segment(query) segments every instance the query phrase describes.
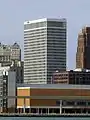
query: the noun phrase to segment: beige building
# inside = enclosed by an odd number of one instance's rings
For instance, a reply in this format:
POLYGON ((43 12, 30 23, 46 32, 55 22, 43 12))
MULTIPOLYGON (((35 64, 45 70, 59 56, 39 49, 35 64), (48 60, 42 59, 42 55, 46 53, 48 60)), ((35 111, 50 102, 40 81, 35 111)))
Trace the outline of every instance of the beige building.
POLYGON ((12 60, 16 60, 21 61, 21 51, 20 46, 16 43, 12 44, 14 45, 6 45, 0 44, 0 60, 1 66, 7 66, 11 65, 12 61, 12 60))

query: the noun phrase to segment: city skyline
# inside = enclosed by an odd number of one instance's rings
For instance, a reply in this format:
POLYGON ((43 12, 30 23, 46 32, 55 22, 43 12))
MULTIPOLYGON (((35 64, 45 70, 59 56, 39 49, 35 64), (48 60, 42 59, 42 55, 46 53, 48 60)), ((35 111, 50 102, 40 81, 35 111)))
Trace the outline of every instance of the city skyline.
MULTIPOLYGON (((52 1, 45 1, 42 2, 41 0, 38 2, 34 0, 29 1, 23 0, 24 1, 6 0, 8 1, 3 0, 0 5, 0 16, 1 14, 0 28, 1 32, 0 37, 0 42, 11 44, 15 41, 16 42, 18 42, 21 46, 22 49, 23 50, 23 24, 25 20, 31 20, 46 17, 57 18, 61 18, 63 17, 67 19, 68 27, 68 52, 67 56, 68 60, 68 69, 74 69, 76 65, 76 50, 78 33, 79 31, 84 25, 89 24, 90 24, 89 9, 90 0, 85 1, 79 0, 73 1, 69 0, 65 1, 66 0, 60 1, 62 0, 52 1), (51 3, 51 2, 52 2, 52 6, 51 3), (54 8, 56 9, 53 9, 54 8), (35 12, 32 12, 33 11, 35 12), (33 13, 35 14, 32 14, 33 13)), ((24 57, 23 51, 22 50, 22 54, 24 57)), ((22 58, 23 60, 23 56, 22 58)))

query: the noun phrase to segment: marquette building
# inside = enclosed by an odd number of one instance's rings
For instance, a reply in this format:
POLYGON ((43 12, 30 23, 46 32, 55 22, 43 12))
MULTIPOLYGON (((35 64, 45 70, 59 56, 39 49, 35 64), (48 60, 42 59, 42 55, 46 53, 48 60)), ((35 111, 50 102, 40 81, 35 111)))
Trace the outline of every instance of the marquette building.
POLYGON ((79 32, 78 39, 78 44, 76 56, 76 68, 79 68, 90 69, 90 27, 84 27, 80 33, 79 32))
POLYGON ((53 73, 58 70, 59 71, 67 70, 66 69, 66 31, 66 19, 51 19, 43 18, 45 19, 41 19, 30 21, 28 21, 24 22, 24 81, 25 83, 36 84, 44 84, 51 83, 51 78, 53 73))

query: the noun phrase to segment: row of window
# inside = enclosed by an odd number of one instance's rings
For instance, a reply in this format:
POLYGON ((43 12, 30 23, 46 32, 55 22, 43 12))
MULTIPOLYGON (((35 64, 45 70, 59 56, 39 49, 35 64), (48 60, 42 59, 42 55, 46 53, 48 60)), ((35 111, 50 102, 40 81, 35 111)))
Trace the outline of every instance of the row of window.
POLYGON ((40 28, 37 32, 36 30, 34 31, 24 32, 24 35, 28 35, 35 34, 42 34, 48 31, 41 29, 40 28))
POLYGON ((41 44, 37 44, 25 45, 24 46, 25 48, 29 47, 27 48, 32 48, 33 49, 34 48, 45 47, 47 46, 43 43, 41 44))
POLYGON ((35 23, 27 24, 24 25, 24 30, 28 29, 32 29, 36 28, 45 27, 47 26, 47 22, 45 21, 43 22, 39 22, 35 23))
POLYGON ((43 27, 48 27, 46 26, 51 27, 55 27, 59 28, 62 27, 66 27, 66 22, 52 21, 45 21, 41 22, 38 22, 29 24, 25 24, 24 26, 24 30, 29 29, 31 29, 43 27))
POLYGON ((52 36, 66 36, 66 32, 61 33, 63 32, 57 33, 56 33, 52 32, 54 33, 48 32, 49 33, 45 32, 36 32, 38 33, 34 33, 24 34, 24 37, 30 36, 28 37, 39 36, 45 36, 43 35, 52 36))
POLYGON ((25 62, 24 63, 26 64, 30 62, 31 63, 33 63, 38 62, 36 63, 41 62, 46 62, 46 59, 40 59, 42 58, 38 59, 34 59, 24 58, 25 62))
MULTIPOLYGON (((35 50, 41 50, 39 51, 44 50, 45 50, 45 47, 47 46, 40 46, 36 47, 38 46, 32 46, 34 47, 31 46, 27 46, 29 47, 25 47, 24 50, 28 50, 28 51, 32 50, 30 51, 35 50), (43 50, 43 48, 44 48, 44 49, 43 50)), ((60 51, 64 51, 65 50, 66 52, 66 48, 55 47, 55 48, 51 46, 48 46, 47 44, 48 50, 49 51, 53 52, 56 51, 56 50, 60 51), (53 51, 51 50, 55 50, 53 51)))
POLYGON ((41 40, 47 41, 45 40, 50 41, 51 40, 52 41, 56 41, 65 42, 66 41, 66 37, 58 37, 60 38, 56 37, 51 37, 53 36, 50 37, 46 36, 48 37, 44 36, 42 36, 33 38, 28 37, 30 38, 26 38, 24 39, 24 43, 27 42, 39 42, 40 40, 43 41, 41 40))
POLYGON ((59 31, 62 32, 60 31, 65 32, 66 30, 66 28, 62 27, 64 28, 55 28, 51 27, 53 28, 47 27, 47 31, 50 32, 48 31, 54 32, 52 31, 57 32, 59 31))
POLYGON ((34 39, 35 39, 43 37, 46 37, 46 35, 48 40, 50 38, 53 39, 58 39, 56 38, 61 39, 66 39, 66 36, 64 35, 58 35, 60 36, 56 35, 51 35, 53 34, 49 35, 48 36, 45 34, 41 34, 43 35, 38 35, 34 36, 36 35, 32 36, 24 36, 24 40, 27 39, 31 39, 29 38, 34 39))
POLYGON ((34 56, 38 55, 45 56, 45 53, 47 52, 43 51, 44 52, 35 51, 33 52, 32 51, 30 52, 27 53, 27 51, 24 55, 24 56, 28 56, 32 55, 32 52, 33 54, 34 56))
POLYGON ((29 77, 34 78, 38 77, 42 76, 40 77, 45 77, 45 74, 43 73, 39 73, 33 74, 32 72, 32 75, 31 75, 27 73, 27 75, 25 72, 24 76, 25 74, 25 77, 29 77))
POLYGON ((31 36, 31 38, 35 37, 46 36, 48 35, 45 33, 42 34, 33 34, 29 35, 31 34, 27 35, 24 35, 24 38, 30 38, 31 36))
POLYGON ((36 31, 32 32, 24 33, 24 36, 31 36, 40 34, 40 35, 44 34, 49 35, 66 35, 66 32, 60 31, 57 32, 53 31, 47 31, 49 32, 45 31, 39 31, 35 32, 36 31))
POLYGON ((47 33, 51 33, 54 34, 52 33, 56 34, 63 33, 61 34, 65 33, 66 35, 66 30, 64 29, 56 30, 58 29, 51 30, 53 29, 49 29, 48 31, 47 29, 47 33))
POLYGON ((43 80, 47 79, 45 78, 44 77, 42 81, 42 77, 41 79, 40 77, 38 81, 36 77, 34 82, 34 78, 32 82, 32 79, 28 81, 29 78, 28 77, 25 81, 27 84, 28 82, 32 84, 33 82, 33 84, 36 83, 34 84, 41 83, 45 84, 47 82, 43 80))
POLYGON ((35 45, 46 44, 46 41, 44 40, 37 40, 39 41, 34 42, 36 41, 32 41, 24 42, 24 45, 35 45))
POLYGON ((29 52, 28 54, 24 54, 24 58, 25 58, 29 57, 31 60, 31 57, 35 57, 33 58, 38 57, 43 57, 43 56, 48 58, 46 59, 58 59, 56 60, 61 59, 63 62, 65 60, 66 56, 65 52, 61 52, 54 54, 56 53, 50 53, 49 55, 49 52, 47 57, 45 53, 45 52, 40 53, 42 52, 33 53, 33 54, 29 52))
POLYGON ((43 28, 32 29, 24 30, 24 33, 31 33, 35 32, 35 33, 39 31, 43 31, 52 32, 52 33, 55 32, 53 33, 62 32, 66 32, 66 28, 55 28, 51 27, 53 28, 45 27, 41 27, 43 28))

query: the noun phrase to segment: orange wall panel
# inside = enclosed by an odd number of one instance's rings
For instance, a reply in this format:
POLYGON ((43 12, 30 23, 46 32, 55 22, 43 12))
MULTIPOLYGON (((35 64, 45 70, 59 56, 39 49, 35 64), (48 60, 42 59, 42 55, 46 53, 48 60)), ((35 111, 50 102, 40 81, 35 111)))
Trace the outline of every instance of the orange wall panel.
POLYGON ((25 106, 30 106, 30 99, 26 98, 25 97, 25 102, 24 104, 24 99, 22 98, 18 98, 17 101, 17 106, 24 106, 25 103, 25 106))
POLYGON ((25 100, 25 104, 26 106, 30 106, 30 99, 26 98, 25 100))
POLYGON ((39 96, 37 95, 42 96, 82 96, 80 95, 86 96, 90 96, 90 90, 74 89, 31 89, 30 92, 31 90, 31 95, 34 96, 39 96))
POLYGON ((24 104, 24 99, 22 98, 18 98, 17 101, 17 106, 23 106, 24 104))
POLYGON ((17 96, 30 96, 30 89, 18 89, 17 92, 17 96))
POLYGON ((49 100, 51 99, 47 100, 39 99, 41 100, 37 99, 31 99, 31 106, 56 106, 56 100, 51 100, 53 99, 49 100))
MULTIPOLYGON (((31 96, 29 95, 34 96, 68 96, 66 97, 71 96, 90 96, 90 90, 86 89, 18 89, 17 91, 17 95, 20 96, 31 96)), ((52 100, 48 99, 48 98, 44 100, 45 99, 33 99, 25 98, 25 105, 27 106, 31 106, 29 105, 34 106, 52 106, 56 105, 56 100, 52 100)), ((18 98, 17 101, 17 106, 24 106, 24 99, 22 98, 18 98)))

